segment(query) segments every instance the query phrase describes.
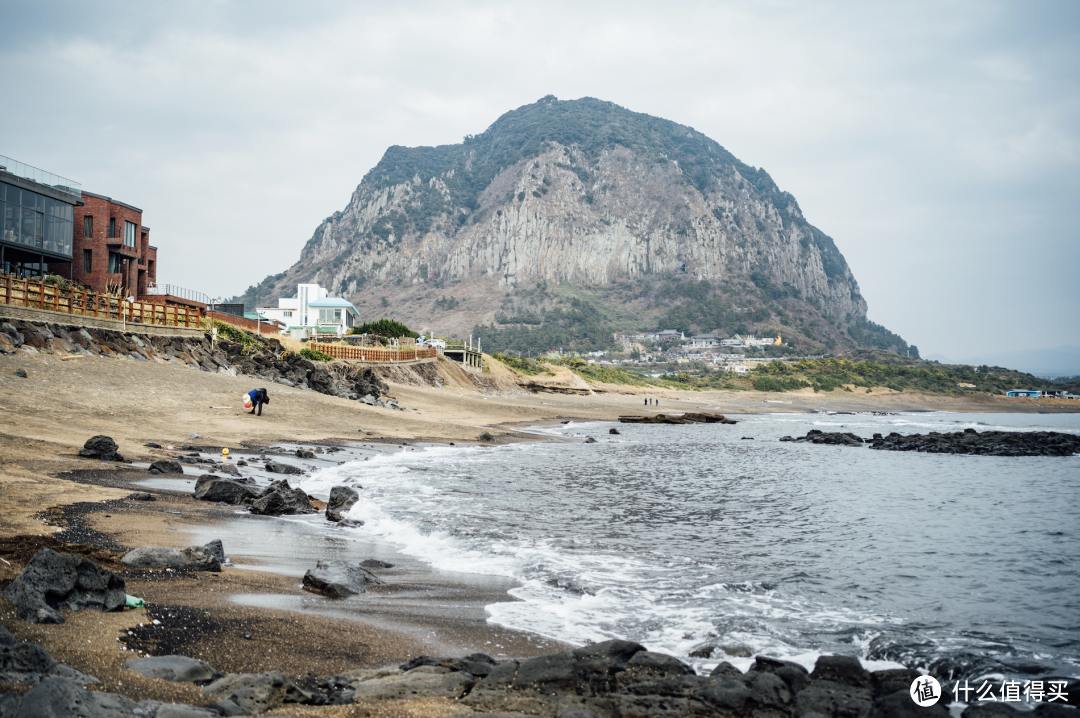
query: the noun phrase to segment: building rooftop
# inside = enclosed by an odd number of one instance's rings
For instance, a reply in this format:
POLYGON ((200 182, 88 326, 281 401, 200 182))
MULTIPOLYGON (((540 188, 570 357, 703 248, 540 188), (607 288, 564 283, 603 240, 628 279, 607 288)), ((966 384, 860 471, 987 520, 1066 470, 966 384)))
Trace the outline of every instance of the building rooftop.
POLYGON ((350 308, 354 313, 359 314, 355 306, 349 301, 339 297, 326 297, 308 302, 308 307, 321 308, 350 308))
POLYGON ((39 183, 60 191, 80 197, 82 193, 81 184, 74 181, 17 161, 8 157, 0 155, 0 169, 10 174, 39 183))

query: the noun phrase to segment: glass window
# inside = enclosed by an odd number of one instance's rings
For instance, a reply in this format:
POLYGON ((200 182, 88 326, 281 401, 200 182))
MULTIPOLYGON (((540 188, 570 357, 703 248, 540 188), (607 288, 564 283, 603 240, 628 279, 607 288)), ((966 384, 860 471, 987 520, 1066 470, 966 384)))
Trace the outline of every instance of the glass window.
POLYGON ((34 247, 38 246, 36 240, 38 234, 39 216, 32 208, 21 207, 21 224, 19 234, 19 241, 23 244, 34 247))
POLYGON ((117 237, 116 230, 116 222, 115 218, 110 218, 109 223, 108 238, 112 239, 117 237))
POLYGON ((5 202, 0 204, 0 235, 4 240, 13 242, 17 240, 19 220, 16 218, 20 210, 16 205, 5 202))
POLYGON ((46 251, 55 252, 59 250, 60 240, 60 222, 58 218, 54 217, 49 214, 42 215, 45 226, 43 247, 46 251))
POLYGON ((68 256, 72 256, 73 244, 73 222, 66 220, 61 220, 61 244, 59 251, 68 256))
POLYGON ((125 221, 125 227, 124 244, 129 247, 136 247, 136 242, 137 227, 134 223, 125 221))
POLYGON ((115 252, 110 252, 108 259, 108 272, 114 274, 120 272, 120 255, 115 252))
POLYGON ((88 274, 92 273, 92 249, 84 249, 83 255, 84 263, 84 273, 88 274))
POLYGON ((92 238, 93 234, 93 215, 85 215, 83 219, 83 234, 84 238, 92 238))

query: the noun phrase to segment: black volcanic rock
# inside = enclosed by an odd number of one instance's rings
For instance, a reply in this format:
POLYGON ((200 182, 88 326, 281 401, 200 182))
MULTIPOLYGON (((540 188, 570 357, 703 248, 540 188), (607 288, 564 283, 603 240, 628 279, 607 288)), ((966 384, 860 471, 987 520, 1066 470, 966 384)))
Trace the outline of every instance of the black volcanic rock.
POLYGON ((20 618, 33 623, 63 623, 65 619, 59 612, 64 609, 75 611, 89 609, 104 611, 114 611, 123 607, 126 600, 125 583, 123 579, 84 557, 59 553, 50 549, 41 549, 31 559, 18 577, 4 589, 3 595, 14 604, 20 618))

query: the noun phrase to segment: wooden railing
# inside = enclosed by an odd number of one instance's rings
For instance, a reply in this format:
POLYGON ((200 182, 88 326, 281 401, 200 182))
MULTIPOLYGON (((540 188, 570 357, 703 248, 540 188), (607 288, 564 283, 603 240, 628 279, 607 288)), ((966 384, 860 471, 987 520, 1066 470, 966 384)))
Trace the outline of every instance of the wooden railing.
POLYGON ((405 362, 437 357, 437 353, 435 347, 416 347, 395 349, 359 347, 325 343, 320 342, 314 348, 336 359, 375 362, 405 362))
POLYGON ((129 303, 116 296, 78 289, 65 289, 36 280, 22 279, 8 275, 0 279, 0 303, 18 307, 41 309, 66 314, 108 319, 136 324, 197 328, 200 324, 201 314, 197 309, 139 302, 129 303))

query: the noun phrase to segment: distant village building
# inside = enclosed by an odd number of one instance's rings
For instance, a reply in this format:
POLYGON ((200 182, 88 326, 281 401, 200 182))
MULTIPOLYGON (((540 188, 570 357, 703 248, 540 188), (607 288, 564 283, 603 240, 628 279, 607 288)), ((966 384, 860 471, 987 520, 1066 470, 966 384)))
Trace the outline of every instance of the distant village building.
POLYGON ((1040 394, 1039 390, 1010 390, 1005 393, 1010 397, 1024 397, 1039 398, 1040 394))
POLYGON ((287 331, 304 330, 313 333, 334 333, 340 336, 348 333, 349 329, 360 324, 359 313, 352 303, 340 297, 329 297, 327 290, 316 284, 298 284, 297 289, 297 296, 290 298, 279 298, 277 307, 257 307, 256 312, 259 317, 278 322, 287 327, 287 331))

